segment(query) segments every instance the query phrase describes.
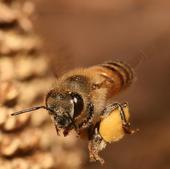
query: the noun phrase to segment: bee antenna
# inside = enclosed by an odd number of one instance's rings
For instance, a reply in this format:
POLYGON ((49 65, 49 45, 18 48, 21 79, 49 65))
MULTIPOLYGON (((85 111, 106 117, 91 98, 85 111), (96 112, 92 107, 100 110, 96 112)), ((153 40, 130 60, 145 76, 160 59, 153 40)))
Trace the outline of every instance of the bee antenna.
POLYGON ((44 106, 36 106, 29 108, 16 112, 12 113, 11 116, 15 116, 18 115, 29 112, 34 111, 40 109, 45 109, 51 111, 48 107, 44 106))

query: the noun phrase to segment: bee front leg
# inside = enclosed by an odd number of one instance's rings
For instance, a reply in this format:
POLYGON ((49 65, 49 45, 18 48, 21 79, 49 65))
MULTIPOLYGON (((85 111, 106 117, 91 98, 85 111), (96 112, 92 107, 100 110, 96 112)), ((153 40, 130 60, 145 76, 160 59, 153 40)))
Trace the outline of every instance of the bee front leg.
POLYGON ((98 127, 95 128, 93 133, 91 133, 91 137, 89 141, 88 147, 89 151, 89 157, 91 161, 98 161, 102 164, 104 164, 104 160, 99 156, 99 152, 105 148, 106 147, 106 143, 100 135, 98 129, 98 127))
POLYGON ((55 123, 55 128, 58 136, 60 136, 59 129, 55 123))
POLYGON ((79 125, 79 128, 85 129, 89 127, 93 124, 94 114, 94 104, 93 106, 92 102, 90 102, 87 107, 87 118, 82 122, 83 123, 79 125))

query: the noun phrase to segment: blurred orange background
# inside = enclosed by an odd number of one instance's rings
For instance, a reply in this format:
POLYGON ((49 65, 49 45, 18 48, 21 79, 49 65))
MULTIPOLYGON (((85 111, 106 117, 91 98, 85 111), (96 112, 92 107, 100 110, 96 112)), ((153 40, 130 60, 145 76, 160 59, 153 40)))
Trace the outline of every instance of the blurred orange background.
MULTIPOLYGON (((52 60, 50 67, 57 74, 63 71, 76 67, 85 66, 89 66, 93 64, 97 64, 107 60, 121 60, 130 64, 134 67, 136 74, 136 80, 132 86, 115 98, 115 101, 128 101, 130 105, 132 125, 136 127, 140 128, 140 133, 132 136, 127 136, 119 142, 109 145, 102 154, 105 160, 105 164, 102 168, 131 169, 170 169, 170 88, 170 1, 154 0, 147 1, 145 0, 128 0, 124 1, 114 0, 99 0, 87 1, 71 0, 41 1, 39 0, 36 7, 38 10, 37 18, 34 19, 37 31, 39 31, 44 41, 44 50, 51 56, 52 60)), ((101 166, 97 163, 89 163, 87 159, 84 168, 101 168, 101 166)))

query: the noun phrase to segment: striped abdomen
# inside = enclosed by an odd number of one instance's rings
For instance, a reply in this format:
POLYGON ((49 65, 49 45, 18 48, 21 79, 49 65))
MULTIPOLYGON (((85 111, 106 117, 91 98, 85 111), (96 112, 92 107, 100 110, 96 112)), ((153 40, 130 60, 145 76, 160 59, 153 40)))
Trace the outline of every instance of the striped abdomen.
POLYGON ((121 82, 122 88, 126 87, 132 82, 133 76, 133 72, 132 68, 128 65, 121 62, 107 62, 103 64, 100 65, 103 67, 110 70, 115 74, 116 73, 119 77, 121 82))
POLYGON ((98 73, 101 76, 106 80, 109 82, 108 85, 108 96, 110 97, 117 93, 121 90, 125 88, 131 84, 133 77, 133 71, 131 67, 126 64, 125 64, 121 62, 107 62, 93 67, 93 71, 95 69, 98 73))

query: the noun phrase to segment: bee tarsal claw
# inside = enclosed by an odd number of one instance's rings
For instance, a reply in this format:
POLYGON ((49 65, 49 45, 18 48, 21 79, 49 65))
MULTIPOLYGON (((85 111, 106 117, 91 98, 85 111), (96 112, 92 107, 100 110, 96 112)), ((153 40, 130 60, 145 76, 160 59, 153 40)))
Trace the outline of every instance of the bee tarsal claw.
POLYGON ((139 129, 132 129, 130 125, 131 124, 123 124, 123 126, 122 126, 124 130, 125 133, 128 134, 133 134, 139 132, 139 129))

